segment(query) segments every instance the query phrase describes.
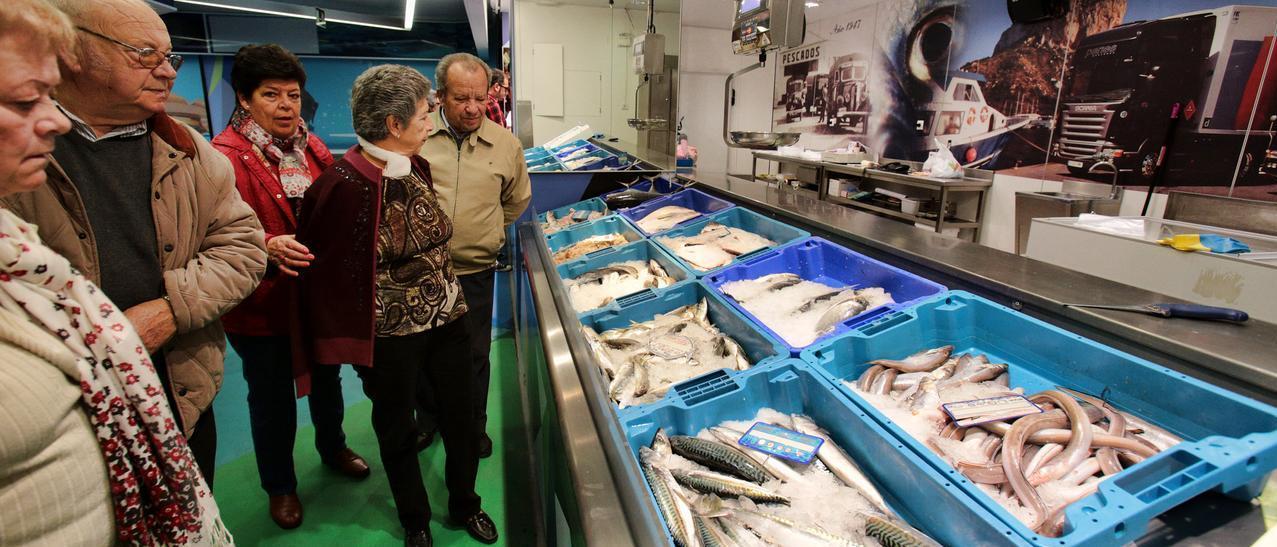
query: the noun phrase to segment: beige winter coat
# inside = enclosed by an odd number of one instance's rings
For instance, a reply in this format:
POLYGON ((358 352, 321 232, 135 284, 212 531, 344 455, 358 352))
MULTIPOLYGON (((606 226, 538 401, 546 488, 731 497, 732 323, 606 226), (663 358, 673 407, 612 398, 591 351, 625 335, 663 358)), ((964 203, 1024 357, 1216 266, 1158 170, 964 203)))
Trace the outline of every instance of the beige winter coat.
MULTIPOLYGON (((218 319, 253 291, 265 272, 266 260, 263 231, 252 209, 238 195, 230 162, 193 130, 162 113, 152 119, 152 189, 157 201, 152 206, 165 287, 176 322, 177 334, 163 349, 178 413, 188 437, 202 413, 209 408, 222 383, 226 339, 218 319)), ((93 230, 78 192, 55 161, 48 167, 49 182, 35 191, 6 197, 0 202, 26 221, 39 225, 39 237, 95 283, 100 283, 99 258, 93 230)))

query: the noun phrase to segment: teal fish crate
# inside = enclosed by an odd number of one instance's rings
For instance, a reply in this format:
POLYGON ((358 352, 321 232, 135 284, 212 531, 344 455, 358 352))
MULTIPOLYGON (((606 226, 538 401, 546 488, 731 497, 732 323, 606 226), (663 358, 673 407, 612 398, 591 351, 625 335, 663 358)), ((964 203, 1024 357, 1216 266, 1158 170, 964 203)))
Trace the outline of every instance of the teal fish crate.
POLYGON ((791 357, 756 367, 737 375, 713 374, 677 385, 664 402, 638 408, 620 418, 633 455, 638 458, 639 447, 649 446, 659 429, 670 435, 696 435, 700 430, 726 421, 749 420, 763 407, 785 413, 806 415, 827 431, 834 442, 850 456, 875 485, 890 507, 913 526, 943 544, 953 546, 974 546, 1028 545, 1026 541, 955 487, 953 481, 908 450, 889 433, 844 398, 828 380, 809 365, 791 357))
MULTIPOLYGON (((615 213, 609 211, 605 202, 599 198, 591 198, 586 200, 556 208, 548 212, 553 213, 556 218, 561 218, 568 215, 572 212, 603 212, 605 216, 593 220, 599 220, 615 213)), ((547 213, 541 213, 537 217, 538 222, 544 225, 547 218, 547 213)), ((581 225, 591 221, 582 221, 569 226, 569 228, 581 225)))
POLYGON ((1240 499, 1258 497, 1269 474, 1277 465, 1277 409, 1101 344, 968 293, 952 291, 907 310, 893 312, 836 339, 808 347, 801 356, 833 379, 846 398, 883 426, 904 445, 942 473, 1004 523, 1035 544, 1057 546, 1122 545, 1138 539, 1154 517, 1208 490, 1240 499), (1098 396, 1122 410, 1182 437, 1183 442, 1102 481, 1095 493, 1066 507, 1064 532, 1059 538, 1036 534, 943 459, 840 381, 855 381, 874 359, 901 359, 917 351, 952 344, 955 353, 985 354, 991 362, 1009 364, 1010 385, 1031 394, 1059 386, 1098 396))
MULTIPOLYGON (((612 215, 595 221, 579 225, 551 234, 546 237, 547 246, 552 254, 564 248, 593 236, 611 234, 620 234, 629 242, 646 239, 641 233, 622 217, 618 215, 612 215)), ((602 249, 583 255, 587 257, 608 251, 608 249, 602 249)))
MULTIPOLYGON (((786 348, 771 336, 761 331, 736 311, 719 296, 702 284, 694 280, 655 291, 648 291, 621 298, 613 306, 581 315, 581 323, 599 333, 607 330, 627 327, 637 322, 644 322, 684 306, 695 304, 704 299, 707 306, 707 317, 712 324, 739 344, 755 368, 777 360, 789 358, 786 348)), ((707 371, 678 385, 687 385, 709 375, 729 377, 743 372, 718 369, 707 371)), ((622 416, 634 411, 660 402, 621 409, 622 416)), ((667 392, 666 401, 672 396, 667 392)))
POLYGON ((704 216, 719 212, 734 207, 732 203, 709 195, 698 190, 687 188, 663 197, 653 199, 638 205, 619 211, 619 213, 630 221, 646 236, 655 235, 638 227, 638 222, 656 210, 668 206, 680 206, 701 213, 701 216, 683 221, 671 229, 699 220, 704 216))
MULTIPOLYGON (((585 257, 560 264, 557 268, 558 274, 566 285, 570 285, 574 279, 593 270, 617 263, 637 260, 645 263, 650 260, 655 261, 677 282, 694 279, 693 275, 662 249, 649 240, 641 240, 602 250, 585 257)), ((661 291, 669 287, 658 289, 646 289, 617 298, 620 302, 627 297, 646 292, 661 291)), ((582 313, 598 310, 617 309, 618 303, 614 302, 582 313)))
POLYGON ((810 236, 808 232, 769 218, 761 214, 739 207, 735 207, 712 214, 705 218, 662 233, 658 236, 652 236, 652 240, 661 246, 690 271, 699 277, 717 272, 730 265, 764 253, 769 249, 773 249, 810 236), (741 229, 769 239, 777 243, 773 246, 768 247, 736 257, 730 264, 702 271, 675 253, 673 249, 662 242, 661 238, 670 237, 685 237, 697 235, 712 222, 732 228, 741 229))
MULTIPOLYGON (((907 309, 917 303, 943 293, 945 287, 904 270, 870 258, 819 237, 810 237, 738 262, 701 278, 712 288, 721 293, 723 284, 735 281, 756 279, 765 275, 787 272, 797 274, 802 279, 836 287, 881 287, 891 294, 895 303, 869 309, 838 324, 832 332, 816 340, 817 342, 847 333, 877 317, 895 310, 907 309)), ((791 345, 740 304, 723 294, 739 310, 789 347, 793 356, 797 356, 804 348, 791 345)))

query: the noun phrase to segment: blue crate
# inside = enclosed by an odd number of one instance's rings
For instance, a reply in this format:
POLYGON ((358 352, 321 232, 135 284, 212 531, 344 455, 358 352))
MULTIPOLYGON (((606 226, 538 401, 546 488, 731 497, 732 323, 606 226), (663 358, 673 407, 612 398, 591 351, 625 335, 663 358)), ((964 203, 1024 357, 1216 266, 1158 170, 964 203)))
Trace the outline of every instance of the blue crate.
POLYGON ((641 407, 621 418, 632 453, 637 459, 639 448, 650 444, 659 428, 671 435, 694 435, 702 429, 726 421, 752 419, 759 409, 766 407, 782 412, 805 414, 829 432, 832 440, 856 462, 884 496, 889 506, 911 524, 943 544, 955 546, 1028 545, 1024 541, 954 486, 950 479, 907 450, 885 430, 840 396, 837 389, 806 363, 790 358, 759 366, 734 376, 713 375, 682 383, 671 390, 673 396, 660 403, 641 407))
MULTIPOLYGON (((620 166, 620 159, 606 151, 602 150, 596 150, 585 155, 584 157, 592 158, 595 160, 569 170, 576 171, 584 171, 599 170, 607 168, 615 168, 620 166)), ((568 160, 560 160, 566 166, 568 160)), ((573 160, 579 160, 583 157, 578 157, 573 160)))
POLYGON ((582 139, 579 139, 551 148, 546 149, 553 154, 558 154, 567 151, 569 151, 586 146, 593 146, 586 140, 582 139))
MULTIPOLYGON (((906 309, 919 302, 944 292, 945 287, 898 268, 870 258, 818 237, 810 237, 742 261, 703 277, 707 284, 721 292, 721 286, 728 282, 753 279, 770 274, 786 272, 798 274, 802 279, 821 283, 835 287, 852 286, 860 288, 881 287, 891 294, 896 303, 868 310, 841 323, 834 331, 816 341, 838 336, 891 311, 906 309)), ((795 357, 803 348, 790 345, 734 300, 725 296, 732 304, 787 345, 795 357)))
MULTIPOLYGON (((709 195, 694 189, 685 189, 669 195, 650 200, 636 206, 619 211, 623 215, 632 222, 635 223, 661 207, 670 206, 681 206, 706 215, 722 211, 735 206, 732 203, 709 195)), ((684 225, 700 219, 699 216, 679 224, 684 225)), ((639 228, 646 235, 654 235, 643 230, 639 228)))
POLYGON ((588 151, 587 154, 600 151, 599 147, 589 143, 581 145, 552 150, 552 154, 561 161, 565 161, 566 157, 583 149, 588 151))
POLYGON ((1277 409, 1089 340, 966 292, 952 291, 903 312, 893 313, 840 338, 811 346, 801 356, 837 381, 858 378, 873 358, 901 358, 918 350, 952 344, 956 353, 971 352, 987 355, 991 361, 1009 363, 1011 385, 1032 393, 1060 386, 1092 394, 1104 394, 1117 408, 1145 419, 1182 437, 1184 442, 1101 483, 1098 492, 1066 508, 1067 525, 1061 538, 1049 538, 1035 534, 935 454, 838 381, 842 393, 938 470, 949 475, 965 491, 1022 536, 1036 543, 1055 545, 1120 545, 1139 538, 1152 518, 1204 491, 1213 490, 1242 500, 1258 496, 1270 471, 1277 467, 1277 409))
POLYGON ((658 237, 654 236, 653 240, 659 244, 690 271, 699 277, 717 272, 733 264, 764 253, 769 249, 785 245, 797 240, 809 237, 809 233, 752 211, 739 207, 734 207, 711 215, 706 219, 702 219, 662 233, 658 237), (777 246, 762 249, 738 257, 726 266, 705 270, 700 270, 674 253, 672 249, 660 241, 660 237, 679 237, 694 236, 700 233, 712 221, 729 227, 742 229, 775 241, 777 246))
MULTIPOLYGON (((782 359, 789 359, 787 349, 774 338, 760 330, 733 308, 719 295, 710 290, 700 282, 694 280, 655 291, 647 291, 621 298, 614 305, 580 315, 581 323, 598 332, 629 326, 636 322, 643 322, 686 305, 695 304, 703 298, 707 304, 707 315, 711 323, 739 344, 755 368, 782 359)), ((697 382, 698 378, 735 376, 747 371, 730 371, 719 368, 683 382, 679 386, 697 382)), ((622 417, 641 409, 648 407, 659 402, 619 410, 622 417)), ((663 400, 670 400, 672 388, 663 400)))
MULTIPOLYGON (((632 243, 601 250, 581 258, 566 262, 557 266, 559 276, 565 283, 585 273, 614 263, 637 260, 645 261, 654 260, 677 282, 695 278, 690 272, 658 246, 648 240, 640 240, 632 243)), ((618 310, 618 304, 614 302, 597 310, 618 310)), ((636 294, 667 289, 668 287, 661 289, 646 289, 636 294)))
POLYGON ((537 160, 543 159, 552 155, 550 152, 541 147, 534 147, 523 150, 525 161, 530 162, 537 160))
MULTIPOLYGON (((641 233, 622 217, 618 215, 612 215, 587 223, 579 225, 548 235, 546 239, 549 250, 553 253, 567 246, 583 240, 592 236, 616 233, 621 234, 627 241, 632 242, 646 239, 641 233)), ((602 249, 584 256, 588 257, 608 252, 609 249, 602 249)))
MULTIPOLYGON (((556 208, 550 211, 557 219, 569 214, 569 210, 578 212, 585 211, 590 212, 601 211, 606 214, 598 220, 614 214, 608 210, 605 202, 599 198, 591 198, 586 200, 556 208)), ((547 213, 540 213, 537 217, 538 222, 544 224, 547 218, 547 213)), ((593 221, 586 221, 572 225, 575 226, 593 221)))
POLYGON ((553 156, 546 156, 536 160, 529 160, 527 163, 529 171, 559 171, 564 169, 553 156))

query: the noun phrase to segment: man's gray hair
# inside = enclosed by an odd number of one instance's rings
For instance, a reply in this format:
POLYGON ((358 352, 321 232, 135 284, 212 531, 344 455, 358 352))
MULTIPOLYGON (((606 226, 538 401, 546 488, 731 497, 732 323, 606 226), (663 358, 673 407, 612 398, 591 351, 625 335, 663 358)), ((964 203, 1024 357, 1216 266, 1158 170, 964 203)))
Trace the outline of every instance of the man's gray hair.
POLYGON ((447 91, 447 75, 449 70, 454 64, 458 64, 463 67, 467 67, 471 72, 482 72, 486 80, 490 81, 491 76, 491 72, 487 64, 475 55, 467 53, 452 53, 442 58, 436 68, 435 75, 435 80, 441 94, 447 91))
POLYGON ((386 121, 389 116, 406 126, 417 113, 418 102, 429 96, 431 89, 430 81, 417 70, 403 65, 385 64, 369 68, 356 78, 352 88, 350 105, 355 134, 372 143, 385 139, 391 134, 386 121))

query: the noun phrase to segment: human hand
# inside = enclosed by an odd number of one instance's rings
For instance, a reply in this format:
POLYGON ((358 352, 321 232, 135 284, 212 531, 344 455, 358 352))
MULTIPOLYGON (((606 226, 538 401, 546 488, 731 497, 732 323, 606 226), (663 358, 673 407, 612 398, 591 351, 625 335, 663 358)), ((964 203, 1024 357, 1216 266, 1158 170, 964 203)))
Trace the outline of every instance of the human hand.
POLYGON ((125 315, 133 325, 148 352, 153 353, 157 351, 176 334, 176 325, 171 306, 165 299, 159 298, 138 304, 124 311, 125 315))
POLYGON ((294 235, 281 235, 271 238, 267 245, 267 250, 270 261, 278 266, 283 273, 295 277, 299 275, 297 269, 308 267, 314 258, 307 247, 296 240, 294 235))

